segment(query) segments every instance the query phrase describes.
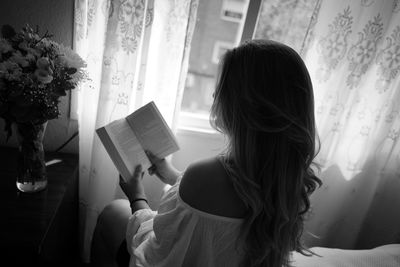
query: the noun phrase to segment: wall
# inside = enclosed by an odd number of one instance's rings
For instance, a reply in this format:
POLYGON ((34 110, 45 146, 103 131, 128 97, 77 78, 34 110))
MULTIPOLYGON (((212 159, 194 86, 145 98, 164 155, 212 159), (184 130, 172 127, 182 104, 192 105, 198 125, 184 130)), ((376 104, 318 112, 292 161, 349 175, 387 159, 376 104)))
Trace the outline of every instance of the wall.
MULTIPOLYGON (((41 33, 45 33, 47 29, 52 34, 55 41, 62 43, 67 46, 72 46, 73 22, 73 0, 42 0, 38 1, 30 0, 1 0, 0 5, 0 25, 9 24, 17 30, 21 29, 26 23, 30 24, 34 29, 38 25, 41 33)), ((66 141, 73 133, 77 131, 78 126, 77 121, 68 119, 69 109, 69 96, 67 95, 61 99, 60 107, 61 116, 57 119, 49 121, 44 139, 45 151, 51 151, 56 149, 66 141)), ((61 151, 65 152, 78 153, 78 138, 75 138, 61 151)), ((12 146, 16 146, 16 140, 14 135, 6 144, 6 140, 4 131, 0 130, 0 145, 12 146)), ((4 123, 2 119, 0 121, 0 129, 4 129, 4 123)))

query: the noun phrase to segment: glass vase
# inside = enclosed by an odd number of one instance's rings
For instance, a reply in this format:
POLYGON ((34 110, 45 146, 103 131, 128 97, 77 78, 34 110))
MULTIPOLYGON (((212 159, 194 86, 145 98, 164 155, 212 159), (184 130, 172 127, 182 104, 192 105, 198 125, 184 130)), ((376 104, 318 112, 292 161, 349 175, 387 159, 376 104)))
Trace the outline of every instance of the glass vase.
POLYGON ((16 185, 19 190, 23 192, 30 193, 41 191, 47 187, 47 179, 43 143, 43 139, 47 123, 47 122, 40 124, 16 123, 15 128, 17 136, 18 145, 17 168, 17 178, 16 185))

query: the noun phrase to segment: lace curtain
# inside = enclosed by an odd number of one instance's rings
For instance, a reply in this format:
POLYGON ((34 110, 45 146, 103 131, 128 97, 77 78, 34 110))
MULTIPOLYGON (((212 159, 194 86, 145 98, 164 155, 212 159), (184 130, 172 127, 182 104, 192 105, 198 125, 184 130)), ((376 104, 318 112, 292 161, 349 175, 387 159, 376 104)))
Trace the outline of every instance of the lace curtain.
POLYGON ((305 58, 314 83, 316 116, 321 143, 321 150, 317 159, 323 167, 324 187, 313 197, 315 218, 310 225, 324 242, 334 246, 364 248, 398 241, 400 232, 400 214, 395 211, 400 209, 400 199, 393 189, 400 190, 400 146, 398 142, 400 127, 399 105, 400 101, 400 8, 399 1, 378 1, 370 0, 348 1, 327 1, 321 1, 319 13, 313 31, 313 39, 309 44, 305 58))
MULTIPOLYGON (((95 129, 124 116, 153 99, 171 128, 175 127, 174 121, 180 105, 184 81, 188 62, 189 46, 193 32, 198 1, 174 0, 157 1, 151 0, 75 0, 74 49, 86 60, 91 80, 82 85, 73 97, 78 109, 80 138, 79 143, 79 183, 81 251, 84 261, 89 262, 91 239, 98 216, 105 205, 115 198, 124 197, 118 185, 118 173, 95 133, 95 129)), ((150 201, 150 206, 158 200, 160 184, 150 177, 144 185, 150 201)))
POLYGON ((400 4, 398 0, 379 1, 375 0, 324 0, 314 1, 290 0, 278 1, 264 0, 260 20, 265 26, 258 26, 256 36, 272 39, 289 44, 301 53, 309 70, 314 85, 315 107, 317 126, 321 143, 321 149, 316 160, 322 165, 321 177, 325 185, 312 196, 312 211, 306 225, 305 239, 308 245, 313 245, 346 248, 367 248, 400 240, 400 196, 400 147, 399 142, 400 126, 400 4))
POLYGON ((295 49, 298 53, 302 53, 305 45, 305 38, 311 34, 309 31, 311 24, 315 22, 315 17, 318 12, 318 5, 321 3, 317 0, 263 0, 260 8, 258 21, 255 32, 255 38, 276 40, 285 44, 295 49))

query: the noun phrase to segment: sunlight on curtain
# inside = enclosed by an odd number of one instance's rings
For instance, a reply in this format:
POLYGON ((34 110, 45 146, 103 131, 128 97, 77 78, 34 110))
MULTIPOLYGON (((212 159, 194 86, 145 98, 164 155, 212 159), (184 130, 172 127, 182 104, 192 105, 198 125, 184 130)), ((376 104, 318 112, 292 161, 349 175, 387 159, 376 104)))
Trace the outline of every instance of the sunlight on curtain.
POLYGON ((152 100, 156 103, 169 125, 173 128, 175 115, 180 105, 183 87, 182 82, 186 73, 189 48, 198 1, 178 0, 159 1, 149 0, 123 0, 119 1, 103 0, 75 0, 74 49, 87 60, 90 81, 81 86, 77 91, 80 141, 79 146, 80 163, 79 173, 80 223, 81 251, 85 262, 89 261, 91 239, 99 212, 112 200, 122 196, 118 184, 118 173, 95 133, 95 129, 124 116, 152 100))
POLYGON ((399 97, 400 45, 400 15, 398 1, 371 1, 323 1, 317 24, 314 33, 317 37, 310 47, 305 58, 313 79, 315 90, 316 116, 320 136, 322 143, 321 151, 318 160, 324 166, 328 166, 335 162, 340 168, 347 180, 358 174, 368 162, 376 162, 378 168, 383 171, 388 168, 398 168, 400 147, 396 142, 399 134, 400 120, 398 115, 400 101, 399 97))
POLYGON ((400 198, 398 194, 400 187, 400 146, 398 142, 400 131, 400 74, 400 8, 399 1, 349 0, 321 0, 318 16, 313 23, 312 35, 309 37, 307 51, 304 58, 312 78, 314 87, 316 118, 321 144, 321 150, 317 158, 323 169, 322 175, 324 186, 313 195, 313 213, 316 217, 309 221, 308 227, 313 233, 319 235, 320 239, 309 238, 311 243, 347 248, 367 248, 400 240, 400 213, 400 198))
POLYGON ((304 58, 313 81, 317 127, 321 141, 321 150, 317 158, 323 169, 322 175, 324 186, 314 194, 312 200, 314 218, 310 219, 307 226, 308 230, 317 235, 320 239, 308 238, 309 243, 345 248, 368 248, 398 241, 400 230, 400 216, 397 211, 400 207, 400 198, 394 189, 400 190, 399 167, 400 146, 398 142, 400 123, 399 109, 400 105, 400 84, 399 80, 400 60, 400 12, 399 1, 376 1, 370 0, 348 1, 340 1, 322 0, 319 9, 318 16, 313 24, 312 34, 309 38, 308 45, 304 58))
POLYGON ((316 159, 322 166, 321 176, 324 185, 311 196, 312 210, 306 223, 305 242, 310 245, 344 248, 369 248, 387 243, 400 241, 400 215, 398 211, 400 207, 400 148, 399 142, 400 130, 400 7, 399 0, 378 1, 374 0, 320 0, 316 1, 294 0, 264 0, 255 36, 285 42, 301 53, 312 78, 314 89, 316 122, 321 143, 321 149, 316 159), (311 11, 311 1, 315 5, 311 11))

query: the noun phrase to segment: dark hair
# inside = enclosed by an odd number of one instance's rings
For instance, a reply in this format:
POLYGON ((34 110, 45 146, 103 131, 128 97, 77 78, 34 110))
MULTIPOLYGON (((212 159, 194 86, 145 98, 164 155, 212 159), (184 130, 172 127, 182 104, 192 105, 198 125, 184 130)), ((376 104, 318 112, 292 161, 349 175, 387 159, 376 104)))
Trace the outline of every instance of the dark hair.
POLYGON ((308 251, 302 244, 300 240, 303 230, 304 215, 310 208, 309 196, 321 182, 315 175, 311 167, 316 154, 316 137, 312 83, 306 67, 298 53, 291 48, 278 42, 263 40, 253 40, 226 52, 223 58, 221 70, 214 96, 210 120, 214 128, 226 134, 230 138, 225 157, 225 166, 230 175, 236 191, 249 210, 242 228, 242 237, 245 241, 246 266, 264 266, 275 267, 290 266, 289 253, 294 250, 304 253, 308 251))

